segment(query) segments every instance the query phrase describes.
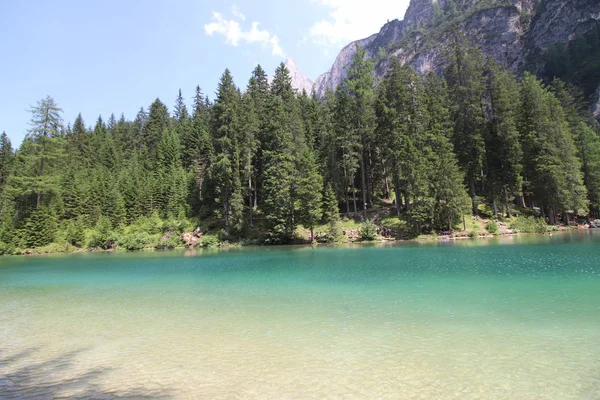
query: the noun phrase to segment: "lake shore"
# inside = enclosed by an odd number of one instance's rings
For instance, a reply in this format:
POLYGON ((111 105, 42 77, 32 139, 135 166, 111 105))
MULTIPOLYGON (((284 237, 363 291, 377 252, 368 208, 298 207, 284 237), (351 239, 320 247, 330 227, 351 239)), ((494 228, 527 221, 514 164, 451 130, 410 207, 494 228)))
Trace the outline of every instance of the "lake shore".
POLYGON ((592 229, 579 226, 561 226, 558 230, 541 233, 523 232, 503 232, 495 234, 485 233, 474 235, 463 233, 445 235, 439 234, 421 235, 414 238, 395 238, 379 236, 376 240, 367 241, 362 240, 358 237, 351 237, 345 236, 346 240, 334 242, 321 242, 299 241, 285 245, 265 244, 256 244, 244 245, 244 239, 237 241, 227 241, 220 243, 216 246, 205 247, 195 246, 180 246, 168 248, 160 248, 151 247, 134 250, 129 250, 121 248, 99 249, 79 248, 65 244, 61 249, 27 249, 21 250, 12 255, 18 256, 37 255, 78 254, 92 253, 141 252, 183 250, 222 249, 252 247, 261 247, 278 248, 288 246, 316 246, 378 244, 409 243, 428 242, 446 242, 470 240, 492 239, 506 237, 513 237, 522 235, 535 236, 554 235, 552 234, 592 229))

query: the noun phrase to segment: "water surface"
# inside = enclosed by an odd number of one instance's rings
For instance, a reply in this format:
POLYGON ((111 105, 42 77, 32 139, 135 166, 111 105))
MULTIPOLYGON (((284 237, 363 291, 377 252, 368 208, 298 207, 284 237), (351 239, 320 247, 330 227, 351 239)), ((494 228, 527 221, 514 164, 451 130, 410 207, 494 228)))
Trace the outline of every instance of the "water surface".
POLYGON ((599 399, 600 391, 600 234, 589 231, 558 235, 379 246, 259 248, 212 252, 111 253, 0 258, 0 398, 69 398, 320 399, 599 399))

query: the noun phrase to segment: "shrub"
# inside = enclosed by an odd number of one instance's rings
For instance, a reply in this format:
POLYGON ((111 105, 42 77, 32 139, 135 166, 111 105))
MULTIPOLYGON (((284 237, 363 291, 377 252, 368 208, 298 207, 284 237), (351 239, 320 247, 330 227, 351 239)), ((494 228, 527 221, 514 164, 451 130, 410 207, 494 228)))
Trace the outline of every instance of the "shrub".
POLYGON ((489 233, 492 234, 497 234, 499 231, 498 224, 495 222, 497 221, 489 221, 486 228, 489 233))
POLYGON ((154 238, 146 232, 136 232, 134 233, 130 233, 122 237, 119 242, 119 246, 124 248, 127 250, 138 250, 153 247, 154 238))
POLYGON ((94 230, 90 234, 88 242, 88 248, 94 248, 107 249, 112 248, 114 244, 118 242, 118 235, 112 231, 112 226, 109 218, 104 216, 100 216, 94 230))
POLYGON ((0 243, 0 255, 10 255, 15 254, 16 248, 15 250, 15 246, 9 243, 1 242, 0 243))
POLYGON ((342 242, 344 239, 343 230, 341 224, 339 220, 333 220, 328 223, 327 237, 327 241, 331 243, 338 242, 342 242))
POLYGON ((547 231, 547 225, 545 221, 540 218, 536 218, 532 216, 527 217, 523 216, 519 216, 512 221, 511 226, 512 229, 518 232, 527 233, 543 233, 547 231))
POLYGON ((161 238, 156 246, 156 248, 161 249, 172 249, 181 246, 183 243, 180 236, 179 235, 175 233, 170 233, 172 234, 167 237, 163 237, 161 238))
POLYGON ((81 216, 80 218, 70 220, 67 222, 65 232, 65 241, 70 244, 77 247, 81 247, 85 245, 85 225, 81 216))
POLYGON ((361 240, 366 241, 373 241, 377 239, 377 227, 372 221, 368 220, 367 221, 363 223, 360 229, 360 234, 361 240))
POLYGON ((220 245, 220 241, 218 237, 210 235, 207 235, 202 237, 201 241, 199 242, 199 246, 205 248, 212 248, 219 247, 220 245))

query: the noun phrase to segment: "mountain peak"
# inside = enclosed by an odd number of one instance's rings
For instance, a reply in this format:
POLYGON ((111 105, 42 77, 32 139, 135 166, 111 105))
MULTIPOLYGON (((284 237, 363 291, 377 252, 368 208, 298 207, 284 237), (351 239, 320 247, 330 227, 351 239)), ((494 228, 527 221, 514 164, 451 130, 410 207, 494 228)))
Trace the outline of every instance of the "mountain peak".
MULTIPOLYGON (((291 78, 292 87, 299 93, 302 93, 302 91, 306 91, 309 96, 312 95, 313 89, 313 81, 300 72, 294 59, 288 56, 284 64, 288 71, 291 78)), ((272 77, 269 77, 269 83, 272 79, 272 77)))

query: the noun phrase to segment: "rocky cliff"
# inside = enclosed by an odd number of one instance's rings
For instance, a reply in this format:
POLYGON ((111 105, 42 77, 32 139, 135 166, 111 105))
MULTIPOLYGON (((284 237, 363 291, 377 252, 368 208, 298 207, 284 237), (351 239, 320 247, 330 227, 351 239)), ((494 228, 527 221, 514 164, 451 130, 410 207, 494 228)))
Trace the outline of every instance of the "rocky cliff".
MULTIPOLYGON (((312 95, 314 83, 308 78, 300 72, 298 68, 294 59, 288 57, 284 64, 289 72, 292 86, 298 93, 302 93, 303 90, 310 96, 312 95)), ((272 76, 268 77, 269 85, 272 80, 272 76)))
POLYGON ((541 59, 547 48, 557 42, 567 43, 577 35, 588 31, 600 18, 600 0, 412 0, 403 21, 393 20, 384 25, 379 32, 367 38, 351 43, 342 49, 330 70, 315 80, 314 89, 319 97, 327 90, 336 88, 343 80, 356 50, 356 44, 364 48, 367 56, 375 62, 375 76, 380 79, 385 73, 393 57, 404 63, 408 63, 421 72, 432 71, 440 72, 447 63, 445 55, 450 43, 454 29, 460 30, 481 47, 483 52, 517 72, 527 68, 534 70, 541 68, 541 59))

